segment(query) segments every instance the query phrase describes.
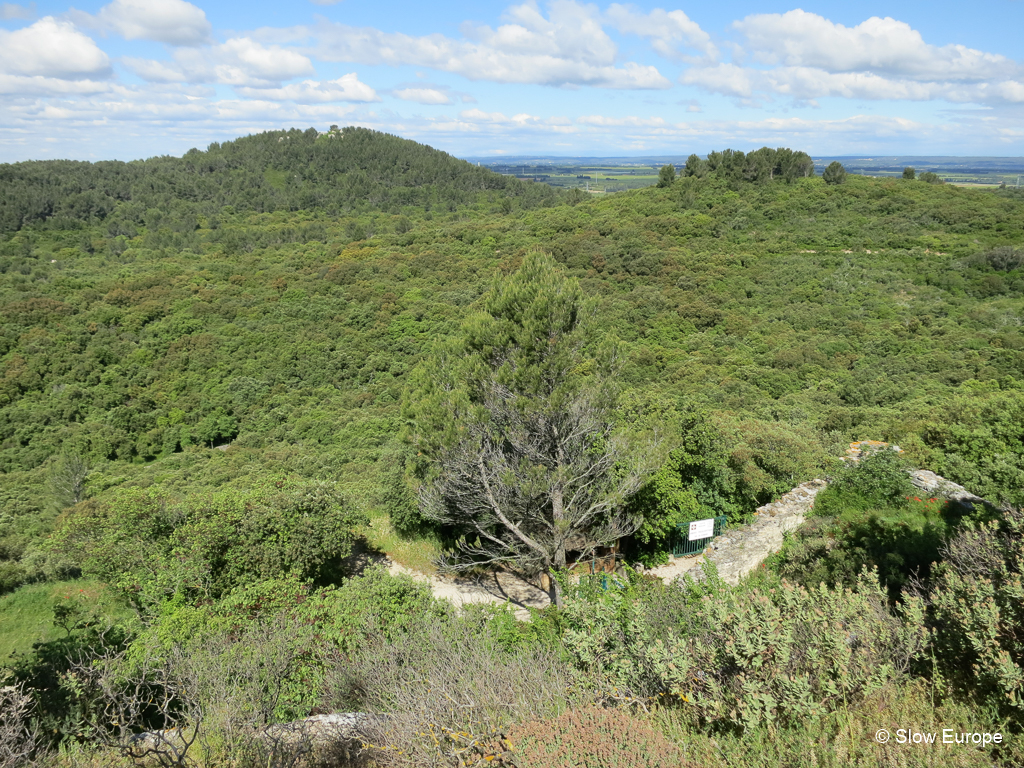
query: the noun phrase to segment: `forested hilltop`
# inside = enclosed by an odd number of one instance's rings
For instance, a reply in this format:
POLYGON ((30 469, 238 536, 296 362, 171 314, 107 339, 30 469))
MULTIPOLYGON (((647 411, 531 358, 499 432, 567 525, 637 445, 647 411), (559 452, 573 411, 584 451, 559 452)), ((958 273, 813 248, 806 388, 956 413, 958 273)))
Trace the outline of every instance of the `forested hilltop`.
MULTIPOLYGON (((291 660, 262 725, 341 707, 415 712, 422 702, 388 697, 388 686, 419 690, 395 668, 375 666, 373 654, 423 654, 422 666, 440 674, 459 665, 440 658, 461 653, 496 692, 529 668, 532 690, 548 692, 516 716, 525 744, 546 728, 621 733, 592 703, 674 701, 640 737, 639 756, 698 738, 697 754, 724 760, 705 740, 734 738, 729 765, 781 760, 742 735, 795 727, 808 749, 838 737, 839 713, 860 723, 888 697, 917 717, 936 717, 935 696, 961 726, 984 707, 1019 732, 1022 649, 1011 618, 984 649, 971 652, 956 599, 977 586, 960 559, 927 571, 957 536, 992 554, 994 605, 1014 604, 1024 490, 1024 198, 910 179, 871 179, 833 170, 818 178, 808 155, 784 149, 714 153, 662 174, 658 186, 594 198, 502 176, 413 142, 363 129, 268 132, 172 157, 128 163, 31 162, 0 166, 0 595, 0 611, 44 611, 47 621, 0 632, 13 679, 33 687, 49 746, 116 737, 112 724, 100 722, 102 686, 78 689, 67 675, 66 654, 102 647, 125 681, 170 692, 170 710, 137 712, 138 727, 163 727, 205 707, 179 692, 213 670, 187 666, 185 657, 227 660, 238 641, 291 660), (478 412, 514 389, 522 419, 557 419, 584 401, 598 435, 583 454, 608 454, 621 433, 650 448, 644 467, 624 451, 601 472, 624 481, 599 519, 606 531, 634 529, 625 553, 634 563, 664 561, 678 525, 719 514, 741 523, 758 507, 812 476, 843 477, 817 523, 757 580, 734 591, 718 583, 669 592, 633 576, 621 592, 566 586, 565 603, 520 626, 504 612, 456 615, 412 584, 377 573, 349 578, 353 547, 377 548, 421 569, 465 544, 472 529, 451 512, 466 487, 442 482, 459 436, 499 428, 478 412), (841 670, 806 669, 773 645, 751 699, 734 677, 694 693, 672 667, 697 652, 686 644, 715 632, 757 633, 759 600, 769 593, 811 623, 793 635, 862 653, 841 670), (848 477, 836 462, 849 440, 897 442, 907 464, 931 469, 1004 507, 971 515, 918 505, 887 457, 848 477), (879 634, 860 649, 814 625, 814 605, 829 606, 827 623, 879 634), (777 679, 806 674, 807 689, 777 690, 777 679), (871 677, 868 666, 894 658, 889 678, 871 677), (545 413, 522 403, 539 398, 566 405, 545 413), (974 663, 987 670, 980 682, 955 676, 974 663), (531 337, 551 339, 519 360, 531 337), (904 591, 918 577, 931 594, 904 591), (549 719, 581 711, 581 722, 549 719), (870 618, 891 609, 889 624, 870 618)), ((436 754, 483 760, 504 751, 497 734, 509 724, 496 716, 473 753, 454 719, 436 754)), ((714 669, 744 669, 725 636, 714 669)), ((1020 752, 983 753, 1010 766, 1020 752)), ((881 764, 870 749, 849 764, 881 764)), ((416 740, 422 722, 397 739, 416 740)), ((558 557, 536 569, 559 571, 558 557)))
POLYGON ((54 230, 80 230, 102 221, 107 238, 134 238, 142 228, 160 229, 160 221, 153 220, 154 210, 176 237, 173 246, 180 248, 193 244, 188 235, 198 227, 197 217, 212 217, 227 205, 240 212, 264 213, 315 209, 334 216, 365 211, 399 212, 403 206, 440 207, 446 211, 474 201, 486 190, 529 206, 550 203, 556 195, 545 186, 528 184, 483 169, 421 144, 362 128, 333 128, 325 133, 312 129, 269 132, 190 151, 180 158, 166 156, 131 162, 35 161, 0 165, 0 235, 6 237, 26 227, 54 230))

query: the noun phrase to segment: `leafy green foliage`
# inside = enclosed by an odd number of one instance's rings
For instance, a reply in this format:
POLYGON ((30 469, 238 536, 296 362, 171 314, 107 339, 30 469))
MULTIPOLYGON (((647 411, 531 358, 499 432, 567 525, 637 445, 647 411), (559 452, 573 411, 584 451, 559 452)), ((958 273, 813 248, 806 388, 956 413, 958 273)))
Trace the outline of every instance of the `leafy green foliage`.
POLYGON ((277 481, 245 492, 231 491, 189 496, 179 502, 157 492, 123 491, 107 502, 86 502, 72 509, 61 521, 51 548, 75 559, 87 574, 98 576, 116 587, 141 607, 150 608, 175 595, 216 599, 235 588, 250 583, 288 576, 323 583, 335 578, 340 560, 349 553, 355 528, 364 518, 350 510, 334 485, 327 483, 300 483, 277 481))
POLYGON ((822 583, 837 586, 847 586, 856 583, 860 572, 867 567, 876 570, 882 585, 888 590, 890 601, 898 601, 906 589, 916 583, 928 583, 933 573, 933 565, 941 559, 944 541, 958 530, 963 514, 957 504, 948 505, 937 499, 924 499, 899 507, 849 507, 837 516, 815 517, 793 534, 774 563, 775 572, 810 589, 822 583))
POLYGON ((627 552, 628 556, 647 565, 655 565, 666 561, 673 541, 690 521, 723 515, 729 516, 733 525, 748 519, 755 508, 787 492, 795 485, 822 473, 831 463, 836 447, 830 436, 802 425, 788 425, 757 419, 738 420, 716 416, 703 407, 687 403, 663 421, 679 429, 679 437, 671 441, 679 446, 670 452, 668 460, 630 500, 630 509, 645 520, 627 552))
POLYGON ((668 561, 668 548, 683 526, 694 520, 701 519, 701 507, 693 490, 685 485, 679 471, 667 464, 653 475, 630 500, 630 507, 634 514, 643 519, 643 523, 635 534, 638 552, 634 559, 652 568, 668 561))
POLYGON ((821 587, 811 590, 784 582, 768 589, 730 589, 712 577, 708 584, 659 587, 665 591, 678 590, 670 624, 657 630, 643 604, 625 591, 596 599, 574 594, 567 607, 566 647, 581 667, 603 675, 609 686, 625 695, 670 694, 705 723, 720 727, 752 728, 760 724, 785 724, 815 718, 879 689, 906 674, 925 646, 924 605, 920 599, 907 599, 905 618, 889 615, 876 575, 864 574, 853 589, 821 587))
MULTIPOLYGON (((227 702, 249 725, 227 715, 211 734, 302 715, 315 705, 366 706, 399 715, 389 756, 416 743, 417 759, 477 755, 516 719, 548 723, 577 696, 609 703, 656 696, 687 723, 686 743, 730 764, 777 764, 789 736, 820 763, 898 764, 903 756, 851 746, 884 709, 906 722, 939 712, 931 702, 952 691, 959 726, 972 699, 1019 724, 1021 602, 1016 517, 986 525, 932 502, 901 499, 900 468, 866 461, 818 497, 818 516, 773 564, 737 591, 712 578, 700 585, 662 586, 635 576, 566 586, 567 603, 518 623, 507 608, 473 608, 460 615, 431 598, 427 586, 374 569, 342 582, 343 558, 369 518, 414 537, 424 532, 404 469, 420 467, 460 433, 449 409, 424 420, 419 457, 394 448, 411 415, 436 407, 446 376, 463 388, 498 368, 497 384, 519 390, 524 411, 545 397, 563 408, 612 361, 617 375, 606 393, 614 428, 668 436, 669 456, 630 503, 629 516, 642 519, 636 557, 657 563, 675 529, 692 519, 726 512, 734 522, 803 480, 828 473, 846 441, 868 437, 899 442, 914 466, 928 467, 999 503, 1024 504, 1024 340, 1019 329, 1024 289, 1024 199, 1012 188, 995 192, 849 176, 841 185, 814 178, 810 157, 784 148, 691 156, 673 184, 593 199, 579 191, 565 201, 548 188, 489 173, 424 147, 362 129, 273 132, 145 163, 32 163, 0 167, 0 591, 0 610, 53 613, 48 584, 19 585, 82 570, 107 580, 142 610, 143 626, 62 604, 47 630, 1 619, 23 652, 11 669, 38 688, 41 723, 64 742, 86 735, 90 696, 70 675, 66 657, 106 647, 124 655, 123 680, 150 661, 179 663, 201 707, 227 702), (530 319, 528 291, 499 289, 538 249, 551 255, 569 285, 530 319), (542 330, 550 320, 588 323, 568 347, 553 349, 542 330), (915 573, 931 589, 929 613, 912 597, 899 615, 888 612, 915 573), (925 694, 906 681, 906 668, 933 677, 925 694), (921 648, 923 623, 936 628, 934 651, 921 648), (881 587, 860 577, 864 565, 877 567, 881 587), (611 334, 621 343, 602 351, 594 341, 611 334), (436 342, 436 364, 420 364, 436 342)), ((605 733, 597 716, 558 731, 568 744, 605 733)), ((467 386, 454 400, 464 416, 486 401, 467 386)), ((636 748, 662 742, 638 725, 636 748)), ((1009 751, 985 760, 1020 764, 1009 751)), ((225 763, 243 757, 210 751, 225 763)))
POLYGON ((856 585, 862 570, 869 568, 876 571, 892 602, 900 600, 910 583, 928 583, 932 575, 933 564, 940 559, 945 540, 957 531, 965 516, 964 507, 936 498, 921 498, 909 478, 906 460, 892 449, 883 448, 865 454, 858 463, 844 466, 815 500, 813 517, 788 540, 781 553, 774 558, 773 568, 782 576, 812 589, 822 583, 839 587, 856 585))
POLYGON ((828 487, 817 496, 815 503, 817 515, 837 515, 851 509, 864 510, 874 507, 906 507, 909 499, 917 494, 917 490, 910 480, 907 461, 894 450, 884 448, 867 453, 855 464, 845 466, 831 481, 828 487))
POLYGON ((188 152, 182 158, 160 157, 127 163, 107 161, 94 164, 68 161, 34 161, 0 166, 0 185, 4 191, 0 206, 0 234, 6 235, 39 222, 52 229, 77 229, 94 222, 104 222, 110 236, 133 238, 141 227, 166 228, 168 236, 180 235, 187 243, 200 218, 226 206, 259 212, 292 211, 319 207, 334 214, 354 208, 389 209, 435 201, 458 205, 469 203, 480 190, 497 190, 525 203, 550 202, 556 197, 552 189, 493 173, 420 144, 366 129, 351 127, 321 135, 315 129, 268 132, 188 152), (181 205, 178 216, 166 216, 168 203, 181 205))
POLYGON ((391 641, 425 621, 439 621, 450 615, 450 605, 433 598, 429 586, 415 581, 409 575, 390 575, 384 567, 368 568, 360 577, 348 580, 330 596, 333 606, 331 614, 336 626, 344 630, 342 647, 351 650, 358 648, 370 633, 379 633, 391 641))

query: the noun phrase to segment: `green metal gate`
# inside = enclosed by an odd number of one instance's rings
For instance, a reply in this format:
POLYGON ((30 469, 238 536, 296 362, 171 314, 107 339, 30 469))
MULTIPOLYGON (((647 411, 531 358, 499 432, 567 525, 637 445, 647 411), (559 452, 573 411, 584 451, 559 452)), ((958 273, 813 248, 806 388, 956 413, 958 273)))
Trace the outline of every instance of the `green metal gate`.
POLYGON ((693 541, 688 540, 689 523, 680 525, 677 530, 677 536, 672 545, 672 553, 675 557, 695 555, 703 552, 711 542, 727 528, 728 522, 728 517, 723 515, 715 517, 712 537, 693 541))

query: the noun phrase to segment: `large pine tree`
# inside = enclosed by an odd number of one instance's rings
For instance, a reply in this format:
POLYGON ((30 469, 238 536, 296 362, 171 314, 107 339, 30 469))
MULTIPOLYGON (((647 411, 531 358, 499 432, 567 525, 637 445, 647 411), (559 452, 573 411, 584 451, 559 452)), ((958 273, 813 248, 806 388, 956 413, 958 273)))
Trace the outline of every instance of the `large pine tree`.
MULTIPOLYGON (((657 452, 615 424, 617 350, 614 344, 599 342, 592 333, 593 304, 585 300, 577 281, 564 276, 550 257, 535 253, 527 256, 521 268, 507 280, 496 283, 485 302, 485 312, 468 321, 459 340, 438 351, 421 367, 418 387, 410 398, 411 437, 421 460, 420 510, 425 517, 460 530, 464 535, 441 564, 450 569, 505 562, 527 572, 554 574, 566 568, 568 552, 587 553, 637 529, 641 521, 624 512, 624 503, 658 462, 657 452)), ((557 579, 551 579, 551 600, 562 603, 557 579)))

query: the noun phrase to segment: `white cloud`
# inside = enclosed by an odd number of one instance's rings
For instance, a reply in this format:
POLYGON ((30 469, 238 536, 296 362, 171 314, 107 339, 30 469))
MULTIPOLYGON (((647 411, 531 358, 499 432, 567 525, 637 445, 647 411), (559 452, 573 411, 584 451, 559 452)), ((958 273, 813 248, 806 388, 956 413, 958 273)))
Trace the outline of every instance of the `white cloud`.
POLYGON ((40 96, 102 93, 109 90, 110 83, 85 79, 70 80, 51 77, 14 75, 0 74, 0 94, 9 95, 23 95, 40 96))
POLYGON ((405 88, 393 91, 391 94, 400 99, 414 102, 426 105, 448 105, 453 103, 452 99, 449 94, 441 90, 434 88, 405 88))
POLYGON ((668 124, 664 119, 659 117, 649 118, 641 118, 633 116, 621 117, 609 117, 597 115, 579 117, 576 122, 583 125, 610 127, 660 127, 668 124))
POLYGON ((631 62, 618 66, 616 46, 604 31, 596 8, 569 0, 556 0, 550 4, 548 19, 532 4, 514 6, 504 15, 508 23, 493 29, 489 26, 466 24, 462 29, 466 39, 456 40, 437 33, 420 37, 325 22, 314 28, 304 28, 301 33, 319 40, 318 56, 328 61, 354 61, 366 64, 409 65, 456 73, 469 79, 506 83, 525 83, 561 87, 589 86, 618 89, 667 89, 672 85, 655 67, 631 62))
POLYGON ((695 85, 712 92, 747 98, 751 97, 755 88, 754 79, 761 75, 760 70, 746 69, 731 63, 722 63, 711 66, 688 68, 680 77, 680 83, 687 85, 695 85))
POLYGON ((617 48, 602 27, 600 18, 594 6, 582 5, 572 0, 553 0, 549 4, 549 18, 545 19, 535 3, 527 3, 509 8, 503 16, 510 22, 493 30, 487 25, 478 26, 467 23, 462 26, 463 35, 487 47, 506 54, 533 56, 546 55, 578 61, 591 65, 609 65, 614 63, 617 48))
POLYGON ((0 20, 23 19, 28 20, 36 17, 36 7, 34 2, 27 6, 11 3, 4 3, 0 4, 0 20))
POLYGON ((288 84, 280 88, 268 89, 241 87, 236 90, 241 96, 274 101, 291 101, 302 104, 337 102, 373 102, 381 101, 373 88, 359 81, 356 73, 350 73, 334 80, 318 82, 311 80, 288 84))
POLYGON ((758 94, 777 94, 803 101, 827 97, 836 97, 849 99, 926 101, 940 99, 956 103, 1024 102, 1024 84, 1015 80, 998 80, 990 83, 968 82, 928 82, 903 78, 888 78, 869 72, 846 72, 834 73, 812 67, 782 67, 766 70, 741 67, 734 64, 720 64, 715 66, 690 68, 681 75, 680 82, 686 85, 695 85, 708 91, 746 99, 752 98, 758 94))
POLYGON ((891 18, 873 17, 851 28, 802 10, 794 10, 783 14, 761 14, 749 16, 732 26, 746 38, 746 47, 759 61, 769 64, 816 68, 835 73, 865 71, 902 78, 928 81, 945 80, 979 80, 1012 75, 1020 66, 1002 55, 987 53, 960 45, 933 46, 925 43, 920 33, 905 23, 891 18))
POLYGON ((804 147, 817 141, 820 149, 827 141, 833 148, 883 137, 894 138, 913 138, 938 131, 932 126, 901 118, 859 115, 850 118, 833 120, 809 120, 797 117, 781 118, 775 117, 757 121, 724 121, 706 120, 672 123, 656 118, 649 118, 593 115, 579 120, 587 136, 644 139, 648 146, 664 146, 668 143, 680 144, 700 142, 703 151, 718 145, 745 145, 753 148, 764 145, 784 145, 804 147))
POLYGON ((818 98, 927 101, 940 100, 956 103, 1015 103, 1022 100, 1024 68, 1009 58, 956 45, 938 46, 926 44, 918 31, 895 19, 874 17, 850 28, 817 15, 797 9, 784 14, 751 15, 732 25, 746 40, 737 52, 749 54, 766 68, 727 63, 692 67, 681 75, 678 82, 746 100, 779 94, 807 104, 818 98))
POLYGON ((217 66, 218 82, 233 84, 246 84, 253 78, 269 82, 278 82, 313 73, 312 62, 305 56, 294 51, 276 45, 264 46, 246 37, 229 39, 217 48, 222 62, 217 66))
POLYGON ((457 118, 444 117, 430 118, 424 127, 428 134, 460 135, 519 137, 531 135, 574 134, 580 130, 566 118, 562 117, 545 118, 527 113, 520 113, 510 116, 500 112, 486 112, 475 108, 461 111, 457 118))
POLYGON ((25 28, 12 32, 0 29, 0 73, 53 78, 72 79, 110 76, 110 59, 89 37, 79 31, 70 22, 57 20, 48 16, 25 28))
POLYGON ((207 48, 180 48, 173 53, 173 61, 167 62, 125 57, 122 61, 138 76, 152 82, 220 83, 239 87, 271 88, 293 78, 315 73, 309 58, 293 50, 276 45, 264 45, 247 37, 229 39, 225 43, 207 48))
POLYGON ((679 49, 681 45, 697 51, 709 60, 717 59, 719 51, 707 34, 681 10, 667 11, 660 9, 655 9, 646 15, 634 7, 615 3, 609 7, 606 16, 610 23, 621 32, 649 38, 655 51, 669 58, 684 58, 679 49))
POLYGON ((141 78, 149 82, 163 83, 186 82, 188 78, 182 69, 166 62, 132 57, 123 57, 120 62, 141 78))
POLYGON ((203 10, 184 0, 116 0, 99 11, 96 18, 102 26, 113 30, 128 40, 143 39, 152 40, 178 46, 190 46, 208 43, 211 39, 211 26, 203 10))

